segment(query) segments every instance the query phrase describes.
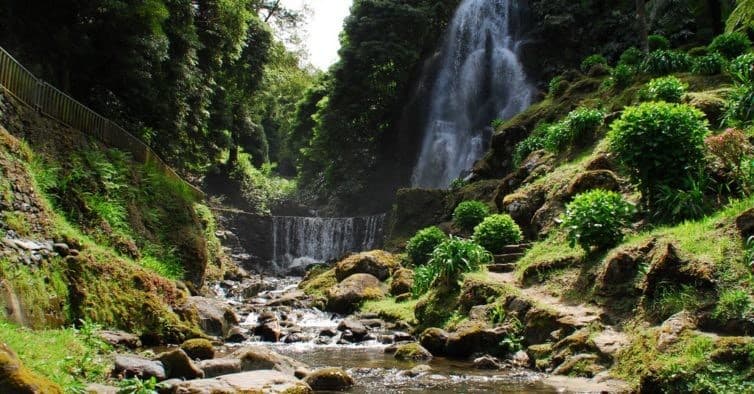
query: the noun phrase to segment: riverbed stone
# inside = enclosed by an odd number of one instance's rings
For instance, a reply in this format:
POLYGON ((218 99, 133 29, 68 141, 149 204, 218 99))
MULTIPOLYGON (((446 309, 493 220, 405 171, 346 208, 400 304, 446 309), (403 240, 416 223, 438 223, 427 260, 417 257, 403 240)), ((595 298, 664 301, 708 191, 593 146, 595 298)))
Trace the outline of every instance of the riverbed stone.
POLYGON ((241 362, 239 359, 229 358, 218 358, 216 359, 206 360, 200 361, 197 365, 204 373, 206 378, 211 378, 219 376, 242 372, 241 366, 241 362))
POLYGON ((382 281, 388 279, 393 271, 399 267, 399 263, 397 257, 386 251, 376 250, 352 255, 337 263, 335 269, 336 278, 340 282, 355 274, 368 274, 373 276, 382 281))
POLYGON ((266 370, 271 369, 279 371, 287 375, 295 376, 297 370, 306 370, 310 369, 307 365, 291 358, 277 353, 271 350, 261 346, 247 346, 233 352, 229 357, 240 360, 242 371, 266 370))
POLYGON ((280 394, 286 393, 307 394, 312 393, 312 389, 305 383, 293 377, 274 370, 257 370, 259 371, 245 372, 221 376, 211 379, 206 379, 186 381, 173 385, 169 390, 170 393, 179 394, 198 394, 205 393, 222 394, 245 393, 257 393, 280 394))
POLYGON ((340 368, 323 368, 310 373, 303 381, 316 391, 342 391, 354 386, 354 380, 347 372, 340 368))
POLYGON ((327 300, 327 310, 336 313, 347 314, 353 312, 363 301, 380 299, 385 297, 386 291, 378 278, 369 274, 354 274, 345 279, 335 286, 326 292, 327 300))
POLYGON ((189 297, 188 305, 196 309, 199 319, 199 325, 206 334, 215 336, 224 337, 232 326, 238 325, 239 321, 237 316, 223 301, 197 296, 189 297))
POLYGON ((137 377, 141 379, 148 379, 153 377, 159 381, 165 380, 167 376, 165 369, 162 362, 150 360, 143 357, 132 355, 119 354, 114 356, 114 367, 112 371, 112 376, 120 378, 132 378, 137 377))
POLYGON ((420 335, 420 344, 434 355, 439 356, 445 355, 446 344, 448 339, 449 334, 445 331, 439 328, 428 328, 420 335))
POLYGON ((161 362, 165 369, 166 374, 168 378, 189 379, 204 378, 204 372, 196 366, 182 349, 176 349, 161 354, 157 356, 156 360, 161 362))
POLYGON ((212 343, 208 340, 200 338, 196 338, 194 339, 190 339, 181 344, 181 349, 192 359, 197 359, 201 360, 212 359, 215 355, 215 351, 212 343))
POLYGON ((245 330, 238 326, 233 326, 229 331, 225 338, 225 342, 230 343, 241 343, 247 340, 248 338, 245 330))
POLYGON ((103 330, 97 333, 97 336, 102 340, 112 346, 120 347, 124 347, 130 349, 135 349, 141 347, 142 344, 138 336, 133 334, 121 331, 103 330))
POLYGON ((396 359, 404 361, 427 361, 432 359, 432 354, 418 343, 409 343, 398 346, 394 355, 396 359))
POLYGON ((504 365, 498 358, 488 355, 484 355, 473 360, 473 365, 475 369, 488 370, 498 370, 502 369, 504 365))

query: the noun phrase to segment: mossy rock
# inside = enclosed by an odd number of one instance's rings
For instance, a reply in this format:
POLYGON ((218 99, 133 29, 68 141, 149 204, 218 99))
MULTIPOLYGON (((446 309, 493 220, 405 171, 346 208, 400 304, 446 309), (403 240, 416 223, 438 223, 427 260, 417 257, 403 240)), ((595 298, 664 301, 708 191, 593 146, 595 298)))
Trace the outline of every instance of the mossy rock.
POLYGON ((346 314, 351 313, 358 309, 361 303, 368 300, 376 300, 384 298, 387 292, 384 285, 375 276, 368 274, 353 274, 326 292, 327 302, 327 310, 336 313, 346 314))
POLYGON ((495 302, 499 298, 508 293, 505 287, 501 285, 468 278, 468 276, 462 286, 460 294, 458 298, 459 310, 462 314, 467 314, 474 306, 485 305, 495 302))
POLYGON ((25 368, 14 352, 4 345, 0 344, 0 392, 4 393, 25 394, 62 394, 63 390, 58 385, 44 377, 38 375, 25 368))
POLYGON ((430 291, 420 299, 415 307, 415 316, 418 322, 424 327, 433 327, 443 326, 444 324, 457 308, 458 302, 458 291, 453 289, 449 289, 443 287, 430 290, 430 291))
POLYGON ((398 296, 404 294, 410 293, 413 285, 413 271, 408 269, 399 269, 394 273, 392 281, 390 284, 390 293, 394 296, 398 296))
POLYGON ((420 344, 434 355, 437 356, 444 356, 449 333, 439 328, 433 327, 425 330, 420 337, 420 344))
POLYGON ((426 361, 432 359, 432 353, 423 347, 418 343, 408 343, 398 347, 394 355, 396 359, 404 361, 426 361))
POLYGON ((354 381, 350 375, 347 372, 340 368, 323 368, 315 371, 306 376, 304 380, 314 391, 343 391, 348 389, 354 385, 354 381))
POLYGON ((337 285, 338 281, 336 275, 335 268, 323 271, 320 269, 316 269, 309 272, 304 280, 299 284, 299 288, 303 290, 308 295, 318 296, 323 297, 327 290, 337 285))
POLYGON ((369 274, 377 278, 381 281, 388 279, 394 271, 400 267, 399 261, 395 255, 381 250, 376 250, 352 255, 337 263, 335 269, 336 278, 339 282, 355 274, 369 274))
POLYGON ((215 354, 214 346, 212 344, 209 340, 200 338, 196 338, 185 341, 181 346, 185 353, 192 359, 206 360, 214 358, 215 354))

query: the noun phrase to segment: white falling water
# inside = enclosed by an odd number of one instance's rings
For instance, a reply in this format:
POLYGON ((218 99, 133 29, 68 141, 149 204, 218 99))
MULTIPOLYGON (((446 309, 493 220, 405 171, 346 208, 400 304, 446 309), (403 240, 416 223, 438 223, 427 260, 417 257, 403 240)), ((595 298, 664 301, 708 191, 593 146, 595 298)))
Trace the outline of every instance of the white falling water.
POLYGON ((305 265, 317 261, 326 261, 339 258, 349 252, 357 252, 371 250, 380 246, 382 239, 385 215, 343 218, 300 217, 284 216, 272 217, 273 245, 273 262, 282 268, 290 268, 295 265, 305 265))
POLYGON ((466 171, 483 155, 485 147, 485 133, 490 134, 489 124, 495 119, 508 119, 527 108, 531 103, 533 88, 527 81, 525 72, 516 52, 519 41, 514 37, 519 8, 518 0, 464 0, 459 7, 447 32, 440 57, 440 70, 434 82, 431 94, 428 118, 426 122, 420 155, 412 176, 413 187, 434 188, 444 188, 466 171))

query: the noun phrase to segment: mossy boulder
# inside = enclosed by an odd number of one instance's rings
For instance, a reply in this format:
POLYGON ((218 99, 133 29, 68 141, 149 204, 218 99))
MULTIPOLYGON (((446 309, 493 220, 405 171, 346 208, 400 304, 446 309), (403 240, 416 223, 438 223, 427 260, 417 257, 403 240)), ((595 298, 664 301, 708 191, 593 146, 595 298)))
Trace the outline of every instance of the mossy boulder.
POLYGON ((63 390, 58 385, 44 377, 38 375, 25 368, 14 352, 4 344, 0 344, 0 392, 4 393, 25 394, 62 394, 63 390))
POLYGON ((461 313, 468 314, 474 306, 485 305, 492 303, 498 298, 507 293, 506 289, 501 285, 467 278, 463 283, 460 294, 458 298, 459 310, 461 313))
POLYGON ((340 368, 323 368, 315 371, 308 375, 304 380, 314 391, 343 391, 348 389, 354 385, 354 380, 347 372, 340 368))
POLYGON ((215 354, 214 348, 211 342, 208 340, 200 338, 196 338, 185 341, 180 347, 191 359, 205 360, 214 358, 215 354))
POLYGON ((409 344, 400 345, 396 350, 394 357, 399 360, 406 361, 426 361, 432 359, 432 353, 428 350, 423 347, 418 343, 407 343, 409 344))
POLYGON ((410 293, 413 285, 413 278, 414 272, 408 269, 399 269, 393 274, 393 278, 390 287, 390 293, 394 296, 398 296, 403 294, 410 293))
POLYGON ((620 191, 620 182, 616 174, 609 170, 595 170, 581 173, 571 182, 566 193, 569 198, 585 192, 596 189, 600 189, 610 191, 620 191))
POLYGON ((303 281, 299 283, 299 289, 303 290, 308 295, 322 297, 324 296, 327 290, 337 285, 338 282, 334 268, 330 269, 324 269, 317 267, 309 271, 308 271, 303 281))
POLYGON ((501 342, 513 332, 507 327, 500 327, 490 328, 486 322, 470 320, 462 323, 457 327, 455 332, 450 333, 447 340, 445 352, 448 356, 456 358, 466 358, 477 353, 483 353, 503 356, 507 349, 501 346, 501 342))
POLYGON ((400 267, 397 257, 385 251, 376 250, 352 255, 337 263, 335 269, 335 273, 336 277, 339 282, 355 274, 369 274, 377 278, 381 281, 384 281, 390 277, 393 271, 400 267))
POLYGON ((344 314, 351 313, 356 310, 363 301, 383 299, 386 295, 386 290, 378 278, 369 274, 358 273, 350 276, 326 292, 327 302, 326 310, 333 312, 344 314))
POLYGON ((449 333, 439 328, 433 327, 425 330, 420 336, 420 345, 436 356, 444 356, 449 333))
POLYGON ((685 95, 683 101, 687 104, 701 111, 712 125, 719 125, 723 119, 727 104, 725 97, 729 92, 725 89, 702 92, 690 92, 685 95))
POLYGON ((286 356, 277 353, 271 350, 261 346, 246 346, 233 352, 228 358, 240 360, 241 367, 241 371, 272 370, 279 371, 287 375, 291 376, 306 375, 302 372, 308 373, 309 367, 303 363, 286 356))
POLYGON ((433 327, 442 326, 457 308, 458 302, 458 294, 457 290, 441 287, 431 290, 421 298, 417 303, 414 310, 414 314, 418 322, 424 327, 433 327))

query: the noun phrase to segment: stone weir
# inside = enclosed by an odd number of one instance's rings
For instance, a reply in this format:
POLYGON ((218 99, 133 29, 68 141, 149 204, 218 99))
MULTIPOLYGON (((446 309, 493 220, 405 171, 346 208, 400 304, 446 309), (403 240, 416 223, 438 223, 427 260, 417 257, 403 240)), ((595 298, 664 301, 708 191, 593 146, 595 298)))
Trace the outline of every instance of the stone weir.
POLYGON ((384 240, 385 214, 359 217, 272 216, 266 216, 231 210, 217 210, 222 225, 227 231, 222 233, 223 243, 230 248, 233 258, 242 263, 245 269, 264 273, 287 274, 301 273, 306 267, 312 264, 335 260, 349 253, 375 249, 382 246, 384 240))

